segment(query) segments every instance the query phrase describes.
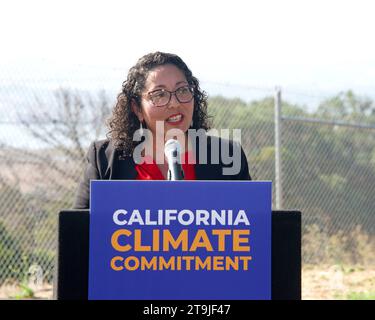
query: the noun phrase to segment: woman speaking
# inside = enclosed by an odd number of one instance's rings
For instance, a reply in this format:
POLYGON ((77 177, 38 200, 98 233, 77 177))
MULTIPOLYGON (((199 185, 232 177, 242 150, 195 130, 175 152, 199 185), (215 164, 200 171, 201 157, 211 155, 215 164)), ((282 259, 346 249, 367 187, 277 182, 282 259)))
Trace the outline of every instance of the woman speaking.
POLYGON ((246 157, 240 145, 229 140, 205 134, 210 127, 207 111, 207 95, 200 89, 198 79, 193 76, 190 70, 180 57, 174 54, 155 52, 144 56, 131 68, 119 94, 111 116, 108 121, 109 130, 107 135, 107 139, 93 142, 90 146, 87 155, 87 165, 85 169, 83 178, 78 187, 73 208, 82 209, 90 208, 90 180, 161 180, 168 179, 168 172, 169 168, 165 150, 165 143, 171 139, 178 141, 177 148, 183 174, 184 180, 251 180, 246 157))

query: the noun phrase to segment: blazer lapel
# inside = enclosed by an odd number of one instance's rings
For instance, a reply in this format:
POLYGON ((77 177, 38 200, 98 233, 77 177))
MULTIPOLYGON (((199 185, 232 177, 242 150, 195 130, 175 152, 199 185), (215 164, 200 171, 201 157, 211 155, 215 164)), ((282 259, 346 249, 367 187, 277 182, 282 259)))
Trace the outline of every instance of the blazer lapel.
POLYGON ((137 172, 135 168, 136 164, 131 156, 127 156, 123 158, 119 158, 117 154, 113 163, 113 168, 114 176, 116 180, 135 180, 137 176, 137 172))
POLYGON ((108 179, 115 180, 132 180, 136 179, 137 173, 135 168, 135 164, 132 156, 122 156, 120 152, 113 147, 111 142, 111 148, 108 148, 107 153, 108 161, 108 165, 106 175, 108 179))

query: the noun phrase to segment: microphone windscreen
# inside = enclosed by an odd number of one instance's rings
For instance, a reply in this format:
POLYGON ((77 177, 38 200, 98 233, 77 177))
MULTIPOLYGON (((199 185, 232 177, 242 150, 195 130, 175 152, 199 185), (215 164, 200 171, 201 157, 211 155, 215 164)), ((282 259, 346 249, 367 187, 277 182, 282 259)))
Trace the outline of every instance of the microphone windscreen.
POLYGON ((181 153, 181 147, 180 142, 174 139, 170 139, 165 143, 165 147, 164 151, 167 158, 168 158, 171 156, 175 157, 181 153))

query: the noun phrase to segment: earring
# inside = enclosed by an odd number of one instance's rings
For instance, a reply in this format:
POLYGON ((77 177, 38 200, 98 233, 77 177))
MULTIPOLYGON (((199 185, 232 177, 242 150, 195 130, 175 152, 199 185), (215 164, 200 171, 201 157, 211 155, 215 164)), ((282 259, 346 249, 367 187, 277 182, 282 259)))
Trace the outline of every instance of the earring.
POLYGON ((194 123, 192 119, 190 126, 192 129, 193 127, 193 125, 194 123))
POLYGON ((143 125, 141 120, 140 123, 140 128, 139 129, 140 135, 143 135, 143 125))

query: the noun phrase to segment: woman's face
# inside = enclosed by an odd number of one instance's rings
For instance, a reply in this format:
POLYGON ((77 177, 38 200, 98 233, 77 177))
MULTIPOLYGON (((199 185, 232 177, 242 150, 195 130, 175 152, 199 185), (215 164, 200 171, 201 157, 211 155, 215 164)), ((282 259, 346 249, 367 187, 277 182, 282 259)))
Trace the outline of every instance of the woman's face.
POLYGON ((162 96, 168 97, 169 93, 162 90, 173 92, 179 89, 180 93, 179 96, 183 96, 184 90, 187 90, 188 83, 183 72, 174 65, 170 64, 166 65, 158 66, 150 71, 145 83, 145 87, 143 91, 141 102, 141 110, 138 109, 135 111, 139 119, 145 121, 148 129, 150 129, 155 137, 156 131, 156 124, 159 120, 164 126, 164 135, 171 129, 178 129, 185 133, 189 128, 192 121, 194 106, 194 99, 192 99, 188 102, 179 102, 177 99, 175 94, 172 94, 169 103, 164 106, 157 107, 150 97, 154 95, 154 101, 162 96))

